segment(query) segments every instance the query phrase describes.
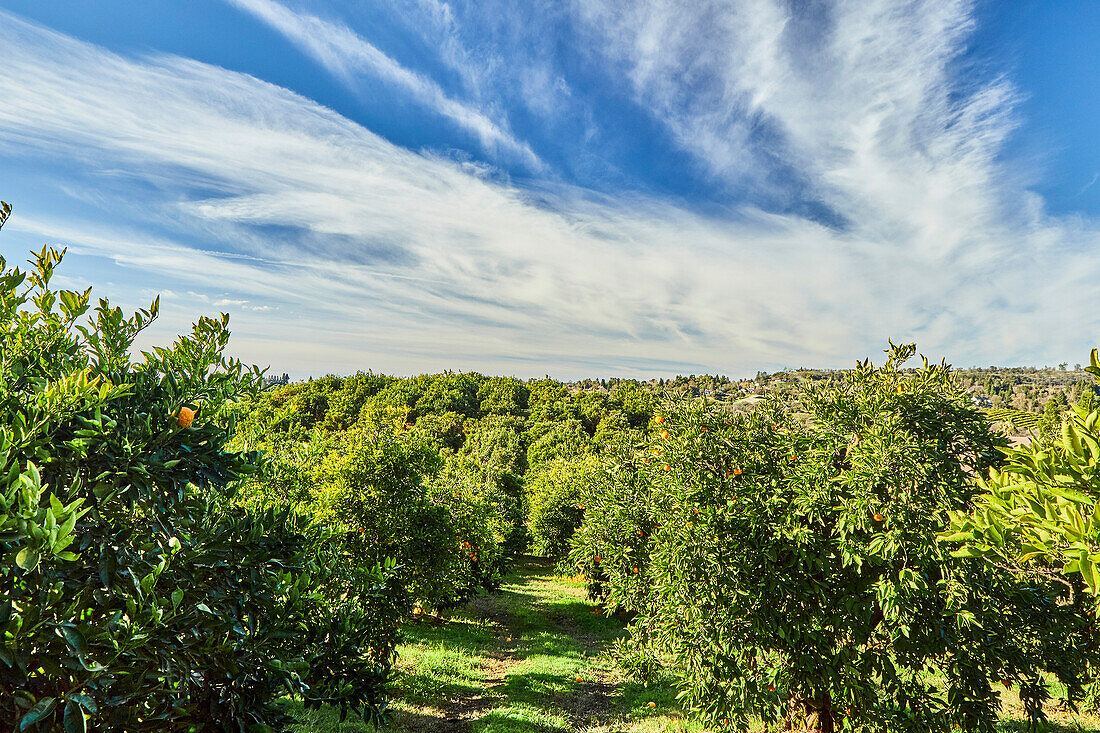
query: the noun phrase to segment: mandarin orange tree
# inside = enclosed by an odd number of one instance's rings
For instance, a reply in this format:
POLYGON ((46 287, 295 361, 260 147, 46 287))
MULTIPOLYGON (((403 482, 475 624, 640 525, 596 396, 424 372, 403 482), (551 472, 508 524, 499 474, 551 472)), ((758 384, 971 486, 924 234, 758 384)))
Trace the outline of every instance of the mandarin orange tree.
POLYGON ((0 268, 0 730, 273 730, 286 721, 273 702, 284 694, 299 694, 309 706, 329 702, 375 715, 394 651, 392 627, 384 621, 389 590, 384 568, 367 569, 360 579, 370 601, 342 605, 316 591, 329 580, 316 558, 326 538, 306 533, 300 520, 287 512, 249 512, 229 502, 238 479, 254 470, 250 456, 225 450, 233 426, 220 418, 223 406, 256 388, 261 374, 223 355, 228 336, 225 319, 202 318, 170 347, 152 349, 135 362, 128 353, 136 336, 157 316, 157 303, 129 318, 103 300, 93 310, 89 292, 54 291, 49 282, 64 253, 45 248, 34 256, 30 271, 0 268))
POLYGON ((544 465, 527 480, 526 487, 528 499, 530 531, 532 538, 532 550, 537 554, 557 558, 561 557, 569 550, 569 541, 584 516, 584 497, 590 493, 587 486, 599 472, 599 463, 595 455, 569 458, 561 458, 544 465))
POLYGON ((508 562, 503 544, 516 522, 502 512, 489 481, 454 470, 457 457, 426 429, 433 415, 421 416, 413 430, 405 426, 403 412, 395 423, 392 412, 367 401, 357 409, 349 410, 343 388, 330 389, 335 383, 361 394, 359 386, 369 374, 339 380, 335 378, 286 387, 240 405, 240 431, 233 445, 260 452, 265 471, 245 481, 237 500, 251 507, 290 507, 310 519, 311 525, 333 531, 332 549, 341 549, 336 566, 347 572, 391 559, 396 603, 408 613, 415 607, 440 609, 452 606, 479 591, 496 587, 508 562), (342 415, 357 413, 356 423, 347 429, 327 430, 334 404, 342 415), (302 396, 309 410, 323 399, 330 404, 327 416, 302 419, 302 396), (442 471, 442 451, 450 457, 451 468, 442 471))
MULTIPOLYGON (((1100 411, 1089 402, 1072 406, 1053 429, 1037 431, 1030 442, 1007 450, 1005 465, 977 479, 983 491, 972 511, 954 513, 952 532, 943 538, 962 545, 955 554, 968 557, 983 557, 1023 575, 1062 576, 1070 592, 1082 586, 1092 595, 1094 604, 1100 596, 1100 458, 1100 411)), ((1100 382, 1100 352, 1093 348, 1087 372, 1100 382)))
POLYGON ((575 536, 573 557, 600 580, 607 603, 636 613, 632 629, 635 648, 666 664, 680 678, 684 703, 708 720, 744 729, 755 719, 805 730, 909 731, 993 730, 999 702, 994 683, 1016 681, 1031 718, 1040 722, 1049 692, 1043 671, 1062 679, 1070 697, 1080 696, 1091 652, 1086 622, 1055 584, 1040 580, 1022 583, 1012 574, 971 559, 953 557, 936 539, 949 523, 949 511, 967 507, 975 490, 971 476, 997 462, 999 440, 942 363, 903 370, 914 348, 893 347, 883 368, 863 362, 833 385, 800 387, 787 402, 772 398, 741 416, 696 401, 668 406, 653 442, 618 464, 605 487, 587 500, 585 523, 575 536))

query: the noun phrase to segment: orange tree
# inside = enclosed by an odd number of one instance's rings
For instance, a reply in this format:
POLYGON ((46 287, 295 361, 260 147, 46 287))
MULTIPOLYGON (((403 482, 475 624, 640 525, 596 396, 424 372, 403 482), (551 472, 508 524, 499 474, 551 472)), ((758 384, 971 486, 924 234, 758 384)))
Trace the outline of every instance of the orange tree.
POLYGON ((1087 625, 1050 582, 1023 583, 995 567, 952 555, 936 541, 952 510, 967 507, 974 489, 971 474, 995 463, 999 441, 942 364, 902 370, 914 347, 894 347, 884 368, 861 363, 835 386, 801 386, 786 404, 773 399, 738 417, 697 401, 668 407, 653 443, 610 472, 607 484, 587 500, 585 524, 574 538, 573 561, 600 581, 606 603, 634 612, 633 643, 679 675, 686 705, 709 720, 745 729, 753 718, 813 730, 914 731, 993 730, 999 699, 993 683, 1016 681, 1028 711, 1038 721, 1047 691, 1041 671, 1053 672, 1077 697, 1088 660, 1087 625))
MULTIPOLYGON (((321 397, 331 405, 343 403, 342 391, 315 387, 318 381, 303 385, 292 385, 240 404, 234 412, 240 415, 239 429, 233 445, 259 452, 265 471, 244 482, 237 500, 251 507, 289 507, 309 518, 312 526, 329 528, 334 534, 330 547, 344 553, 334 567, 350 570, 359 567, 372 567, 388 558, 396 563, 390 574, 396 591, 395 600, 406 610, 450 607, 482 590, 497 586, 508 560, 502 545, 513 522, 507 521, 490 495, 489 481, 444 468, 443 451, 454 465, 456 457, 420 425, 431 422, 432 415, 422 416, 414 429, 405 428, 403 415, 395 422, 390 414, 366 402, 351 429, 328 430, 318 418, 309 428, 297 419, 302 415, 299 399, 305 394, 307 406, 316 405, 321 397)), ((342 380, 345 387, 365 380, 362 375, 342 380)))
POLYGON ((325 573, 327 541, 288 512, 251 512, 229 502, 237 481, 253 469, 249 456, 224 450, 233 428, 218 417, 223 405, 256 388, 260 374, 222 355, 228 338, 225 319, 203 318, 171 347, 153 349, 134 362, 128 353, 137 334, 156 316, 157 304, 129 318, 103 300, 93 310, 89 292, 53 291, 49 281, 63 253, 43 248, 27 273, 0 265, 0 730, 272 730, 286 721, 273 704, 283 694, 297 694, 311 707, 327 702, 373 715, 381 709, 380 691, 392 663, 394 615, 384 568, 363 568, 348 580, 325 573), (323 592, 353 583, 356 596, 323 592))
MULTIPOLYGON (((1031 441, 1005 451, 1007 459, 1001 468, 977 479, 982 491, 972 511, 954 513, 952 531, 943 539, 961 545, 955 554, 966 557, 980 557, 1025 576, 1040 576, 1060 579, 1071 593, 1082 588, 1092 595, 1094 604, 1100 593, 1100 411, 1087 402, 1072 406, 1056 425, 1032 435, 1031 441)), ((1100 382, 1100 353, 1093 348, 1088 372, 1100 382)))

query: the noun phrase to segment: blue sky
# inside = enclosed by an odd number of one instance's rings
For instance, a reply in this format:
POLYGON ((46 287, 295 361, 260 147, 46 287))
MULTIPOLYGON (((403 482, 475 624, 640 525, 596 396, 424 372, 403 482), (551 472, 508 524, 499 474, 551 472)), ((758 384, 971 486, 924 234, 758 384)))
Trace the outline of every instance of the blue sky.
POLYGON ((230 311, 235 355, 298 376, 365 369, 398 373, 466 369, 531 376, 743 374, 798 365, 842 366, 883 349, 887 339, 916 341, 924 353, 963 365, 1083 362, 1100 329, 1100 93, 1100 6, 1091 2, 836 1, 578 0, 543 4, 430 0, 252 0, 1 2, 0 193, 17 211, 0 236, 0 254, 15 262, 44 242, 70 246, 64 283, 86 285, 132 309, 162 293, 162 318, 145 339, 164 342, 202 312, 230 311))

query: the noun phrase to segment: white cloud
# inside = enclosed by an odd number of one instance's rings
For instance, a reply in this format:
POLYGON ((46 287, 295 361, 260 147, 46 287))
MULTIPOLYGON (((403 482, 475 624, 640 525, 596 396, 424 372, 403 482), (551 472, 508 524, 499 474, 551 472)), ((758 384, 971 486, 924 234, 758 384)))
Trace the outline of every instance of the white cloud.
POLYGON ((519 162, 540 171, 544 166, 528 144, 517 139, 503 126, 475 107, 452 98, 434 81, 403 66, 345 25, 331 22, 310 14, 296 12, 272 0, 226 0, 273 28, 354 89, 358 75, 370 74, 396 86, 419 102, 445 117, 476 137, 484 150, 519 162))
MULTIPOLYGON (((917 339, 924 351, 968 364, 1015 360, 1058 361, 1085 353, 1100 313, 1094 223, 1052 220, 1037 199, 1002 179, 994 154, 1011 121, 1011 90, 998 80, 960 95, 947 72, 968 19, 964 6, 914 4, 915 20, 883 9, 862 19, 838 11, 824 44, 821 89, 812 89, 778 5, 758 4, 753 49, 742 50, 732 21, 698 37, 716 53, 734 48, 746 71, 695 68, 710 56, 664 56, 655 45, 668 25, 607 28, 617 53, 630 57, 639 96, 665 99, 652 108, 673 126, 710 131, 697 155, 714 155, 717 174, 736 169, 734 150, 757 151, 751 136, 738 140, 733 106, 766 118, 783 134, 783 153, 820 199, 848 222, 834 229, 806 218, 743 208, 717 219, 643 196, 604 197, 552 185, 537 191, 494 182, 466 166, 402 149, 312 101, 252 77, 176 57, 130 59, 0 14, 0 45, 8 54, 0 86, 0 155, 70 160, 83 171, 124 170, 128 179, 157 185, 102 190, 103 201, 141 194, 144 225, 101 224, 30 210, 7 226, 71 244, 79 255, 108 260, 142 286, 193 294, 165 318, 171 328, 221 299, 263 303, 271 311, 234 310, 234 347, 242 357, 299 374, 367 368, 400 372, 469 368, 526 375, 639 374, 719 370, 740 374, 783 364, 839 365, 877 351, 888 338, 917 339), (694 119, 675 115, 680 82, 701 89, 694 119), (737 101, 723 117, 720 99, 737 101)), ((586 10, 593 24, 606 17, 586 10)))

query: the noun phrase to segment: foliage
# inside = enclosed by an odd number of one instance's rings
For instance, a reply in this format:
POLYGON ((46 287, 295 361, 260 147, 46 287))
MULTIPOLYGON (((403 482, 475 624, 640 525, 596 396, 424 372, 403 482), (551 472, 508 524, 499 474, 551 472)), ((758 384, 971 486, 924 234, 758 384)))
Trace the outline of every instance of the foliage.
MULTIPOLYGON (((1023 573, 1050 577, 1062 573, 1079 575, 1090 594, 1100 597, 1100 420, 1100 412, 1087 402, 1074 405, 1063 418, 1059 437, 1038 435, 1032 442, 1006 451, 1006 464, 978 481, 984 492, 973 511, 953 514, 952 531, 945 539, 964 544, 956 553, 966 557, 981 557, 1023 573)), ((1094 348, 1087 371, 1100 381, 1100 361, 1094 348)), ((1071 592, 1076 584, 1067 582, 1071 592)))
MULTIPOLYGON (((219 417, 230 402, 258 388, 260 373, 222 355, 228 339, 227 317, 201 319, 170 348, 153 348, 133 363, 128 353, 136 336, 157 316, 157 303, 129 318, 103 300, 93 310, 89 292, 53 291, 48 284, 63 253, 45 248, 34 257, 31 272, 0 268, 0 558, 0 730, 179 729, 268 730, 284 721, 272 704, 279 695, 298 694, 308 706, 329 702, 375 715, 380 709, 379 692, 393 658, 393 629, 376 627, 362 605, 335 604, 315 589, 330 582, 316 560, 325 538, 305 534, 298 518, 285 512, 251 512, 228 503, 237 479, 253 471, 250 456, 224 450, 233 426, 219 417)), ((386 571, 369 567, 358 575, 365 599, 385 597, 386 571)))
POLYGON ((671 406, 653 446, 622 461, 606 487, 588 500, 585 524, 574 537, 573 559, 597 581, 608 605, 637 613, 632 629, 634 643, 678 672, 684 702, 708 719, 746 728, 752 716, 818 730, 950 730, 991 730, 999 704, 992 682, 1018 680, 1030 715, 1039 721, 1048 692, 1041 671, 1052 672, 1066 683, 1069 696, 1079 697, 1090 657, 1087 626, 1076 605, 1060 602, 1056 583, 1020 583, 1013 575, 973 559, 954 558, 936 542, 952 510, 965 508, 974 489, 969 475, 995 463, 999 441, 942 364, 901 370, 913 347, 894 347, 884 368, 862 363, 837 382, 799 387, 788 404, 771 398, 749 414, 734 416, 697 401, 671 406))
POLYGON ((533 551, 537 554, 550 557, 561 557, 567 552, 572 535, 581 523, 584 515, 584 501, 589 492, 587 488, 600 468, 600 463, 593 455, 579 458, 561 458, 547 464, 526 483, 529 497, 529 517, 533 551))
MULTIPOLYGON (((285 434, 277 428, 289 424, 282 414, 289 408, 280 391, 264 396, 244 412, 240 444, 263 453, 265 472, 247 481, 241 491, 240 501, 259 507, 290 507, 310 519, 313 526, 336 534, 333 541, 344 551, 346 572, 392 559, 395 563, 393 574, 403 614, 418 608, 446 608, 483 589, 495 587, 506 564, 503 545, 514 527, 520 502, 488 487, 482 465, 454 455, 452 445, 482 445, 483 441, 468 442, 462 416, 452 412, 422 415, 411 429, 387 424, 383 412, 368 398, 353 429, 327 432, 320 421, 308 434, 291 426, 285 434), (470 463, 468 475, 457 468, 470 463)), ((336 403, 348 384, 346 380, 324 394, 330 405, 336 403)), ((489 445, 486 460, 496 454, 489 445)))

